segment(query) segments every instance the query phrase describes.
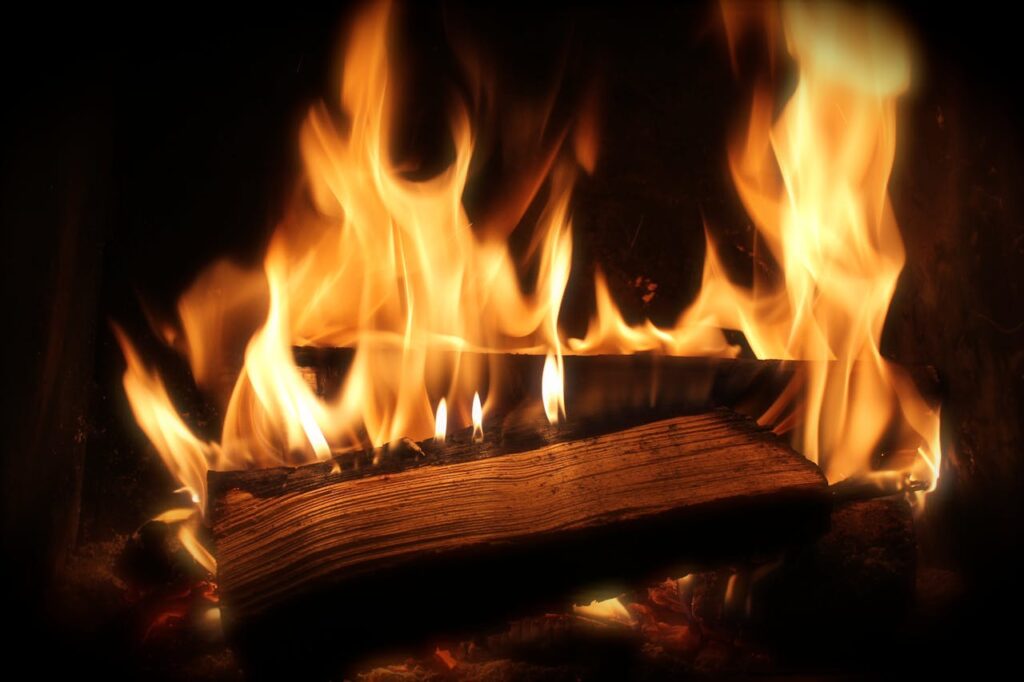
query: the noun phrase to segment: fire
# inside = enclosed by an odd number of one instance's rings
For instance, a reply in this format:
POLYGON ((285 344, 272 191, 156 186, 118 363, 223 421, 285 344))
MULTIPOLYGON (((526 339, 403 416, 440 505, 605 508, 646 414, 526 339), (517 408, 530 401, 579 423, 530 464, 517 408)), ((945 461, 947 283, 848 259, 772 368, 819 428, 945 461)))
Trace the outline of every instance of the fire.
MULTIPOLYGON (((124 353, 128 366, 124 379, 124 385, 136 420, 168 468, 183 485, 182 492, 188 493, 195 504, 204 500, 206 492, 206 470, 210 463, 222 461, 220 448, 215 444, 203 441, 196 437, 183 422, 174 407, 159 376, 146 368, 120 328, 115 326, 114 331, 124 353)), ((156 518, 169 523, 179 523, 179 539, 200 564, 212 572, 215 565, 214 559, 197 538, 199 515, 194 509, 179 509, 165 512, 156 518)))
MULTIPOLYGON (((180 333, 165 329, 164 338, 187 357, 198 386, 220 401, 225 416, 219 443, 200 439, 184 424, 158 375, 146 367, 126 335, 115 329, 128 364, 123 383, 138 423, 200 510, 206 507, 206 471, 322 461, 339 449, 376 447, 403 437, 444 441, 449 427, 473 425, 473 441, 483 440, 483 410, 477 390, 499 396, 498 352, 545 354, 541 402, 551 424, 565 418, 563 353, 656 353, 734 357, 741 351, 727 340, 722 330, 740 330, 756 357, 806 361, 797 381, 760 420, 780 432, 791 430, 799 450, 821 465, 831 481, 871 472, 880 447, 899 454, 891 462, 933 490, 939 476, 939 415, 921 397, 910 379, 880 355, 882 325, 906 257, 886 190, 895 155, 897 98, 910 86, 910 53, 897 27, 862 7, 785 3, 780 24, 799 73, 795 89, 781 108, 767 86, 754 93, 747 129, 729 149, 729 165, 739 195, 778 271, 772 278, 756 270, 752 289, 734 284, 720 261, 709 231, 701 290, 671 328, 626 324, 599 271, 595 282, 597 310, 583 339, 565 339, 557 322, 573 259, 569 202, 577 170, 594 168, 593 121, 581 114, 572 135, 562 134, 529 185, 540 208, 525 257, 514 259, 502 230, 475 229, 462 203, 476 140, 470 106, 454 105, 448 126, 454 153, 451 165, 429 179, 414 179, 388 153, 395 123, 394 77, 386 43, 391 6, 382 2, 369 6, 355 21, 344 59, 340 121, 326 105, 313 106, 300 133, 305 196, 278 226, 258 271, 217 262, 179 300, 180 333), (340 394, 328 400, 315 394, 294 364, 293 345, 348 347, 354 352, 340 394), (225 372, 241 354, 237 374, 225 381, 225 372), (434 411, 430 396, 443 395, 434 411)), ((193 533, 200 516, 190 513, 182 531, 194 553, 205 553, 193 533)))
POLYGON ((918 452, 911 473, 933 490, 939 474, 939 414, 924 401, 909 378, 881 357, 881 332, 906 254, 887 191, 896 148, 897 100, 911 82, 910 46, 896 23, 872 9, 833 3, 814 4, 784 3, 781 19, 788 49, 800 69, 796 89, 773 122, 771 93, 756 91, 747 131, 730 150, 729 160, 734 182, 761 238, 783 274, 783 284, 774 286, 756 277, 753 290, 741 290, 721 282, 734 309, 725 326, 742 330, 758 357, 809 360, 798 402, 789 390, 766 418, 791 412, 801 452, 821 465, 831 482, 872 471, 872 458, 892 427, 900 432, 893 447, 918 452))
MULTIPOLYGON (((179 302, 180 335, 164 334, 188 359, 198 386, 221 398, 225 416, 219 443, 206 442, 194 436, 176 411, 159 377, 145 367, 126 335, 117 332, 128 366, 123 382, 137 420, 170 469, 204 509, 206 471, 299 463, 330 458, 332 450, 383 445, 399 438, 443 437, 449 421, 465 423, 466 414, 448 414, 447 404, 465 404, 479 385, 496 389, 501 377, 492 367, 493 352, 551 352, 561 358, 557 318, 571 263, 569 200, 579 162, 570 154, 588 151, 585 144, 562 154, 563 133, 530 187, 547 192, 532 233, 534 241, 521 261, 515 261, 504 239, 475 231, 461 203, 474 150, 474 131, 468 106, 455 105, 448 124, 455 157, 447 168, 432 178, 414 181, 389 155, 395 109, 393 75, 386 43, 391 4, 378 1, 356 18, 344 58, 340 121, 323 105, 312 108, 299 136, 308 201, 291 211, 273 235, 260 272, 220 262, 201 275, 179 302), (328 401, 316 396, 295 366, 294 345, 346 346, 355 350, 340 396, 328 401), (232 348, 248 329, 243 363, 233 383, 225 390, 222 374, 231 363, 232 348), (434 415, 429 394, 448 397, 434 415)), ((481 430, 482 410, 476 395, 472 416, 476 431, 481 430)))
POLYGON ((630 627, 635 626, 636 620, 618 596, 603 600, 593 600, 587 605, 573 605, 572 609, 574 614, 581 617, 596 620, 600 622, 607 622, 630 627))
POLYGON ((557 357, 550 351, 546 357, 542 374, 542 397, 545 413, 550 424, 557 424, 560 419, 565 417, 566 413, 564 394, 564 381, 563 376, 564 368, 561 357, 557 357))
POLYGON ((483 426, 483 412, 480 399, 478 393, 474 393, 472 408, 472 441, 475 443, 480 443, 484 441, 483 426))
POLYGON ((442 397, 439 402, 435 416, 434 441, 441 443, 445 442, 447 427, 447 407, 445 398, 442 397))
MULTIPOLYGON (((915 453, 912 463, 893 461, 933 491, 940 471, 939 414, 920 395, 910 378, 883 358, 880 352, 881 331, 906 255, 887 192, 896 146, 897 100, 910 85, 911 65, 909 45, 896 24, 873 9, 834 3, 783 3, 780 14, 786 44, 800 71, 796 87, 776 118, 772 88, 755 91, 747 130, 730 149, 729 165, 742 201, 782 276, 780 282, 755 269, 752 289, 733 284, 720 261, 709 233, 702 286, 696 300, 681 314, 674 328, 661 330, 650 323, 631 327, 623 321, 599 272, 596 282, 597 312, 584 338, 568 341, 573 351, 626 353, 653 349, 676 355, 735 355, 740 350, 728 344, 720 329, 741 330, 756 357, 806 361, 805 370, 760 421, 781 431, 793 430, 798 449, 822 467, 831 482, 873 471, 872 458, 885 441, 894 453, 915 453), (898 431, 894 443, 888 433, 898 431)), ((736 35, 745 13, 727 2, 724 11, 730 38, 736 35)), ((775 13, 779 8, 768 4, 752 6, 759 12, 775 13)))

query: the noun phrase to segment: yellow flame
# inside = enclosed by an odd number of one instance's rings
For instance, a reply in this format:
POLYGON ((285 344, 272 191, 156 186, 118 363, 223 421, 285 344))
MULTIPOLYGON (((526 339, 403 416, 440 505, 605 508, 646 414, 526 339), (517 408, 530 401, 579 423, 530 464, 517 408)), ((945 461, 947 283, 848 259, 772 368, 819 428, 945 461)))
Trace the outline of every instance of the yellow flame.
MULTIPOLYGON (((179 301, 180 337, 168 331, 165 339, 187 356, 197 383, 225 409, 220 442, 198 439, 179 416, 159 376, 145 366, 121 329, 115 329, 128 366, 123 381, 135 418, 173 474, 202 510, 206 504, 206 471, 326 460, 334 448, 380 446, 400 438, 445 437, 448 425, 465 426, 465 410, 432 409, 430 395, 442 395, 463 406, 472 392, 473 440, 484 438, 478 386, 500 395, 491 351, 546 354, 542 383, 543 408, 552 424, 565 416, 563 346, 576 353, 660 353, 732 357, 740 353, 722 330, 740 330, 756 357, 804 360, 807 368, 762 418, 762 423, 793 432, 797 446, 834 480, 871 471, 881 442, 914 458, 902 469, 934 490, 940 471, 939 414, 920 395, 911 379, 879 354, 881 328, 906 257, 886 190, 896 149, 896 103, 910 83, 910 53, 897 26, 869 8, 836 4, 786 3, 777 22, 799 70, 794 91, 781 108, 766 87, 755 91, 746 130, 729 149, 729 166, 740 197, 778 273, 756 272, 750 289, 733 283, 708 232, 701 290, 671 328, 625 323, 599 270, 595 282, 597 309, 583 339, 562 339, 557 319, 570 273, 572 242, 569 201, 578 164, 550 149, 525 187, 546 190, 525 256, 516 263, 500 230, 474 230, 462 202, 474 154, 475 134, 468 107, 454 106, 449 124, 454 160, 432 178, 414 180, 390 157, 395 85, 386 42, 391 5, 379 1, 357 17, 345 54, 339 117, 326 104, 312 107, 300 134, 305 194, 276 229, 260 270, 246 270, 222 261, 202 274, 179 301), (354 351, 339 394, 329 400, 316 395, 293 362, 293 345, 346 346, 354 351)), ((596 156, 593 121, 587 119, 571 135, 578 162, 592 169, 596 156)), ((212 560, 190 532, 195 516, 180 520, 185 545, 210 566, 212 560)))
POLYGON ((135 419, 170 471, 182 484, 184 490, 204 504, 206 495, 206 473, 211 464, 221 461, 219 447, 196 437, 184 423, 172 403, 161 378, 154 372, 148 370, 120 327, 115 325, 113 329, 127 363, 127 368, 123 381, 135 419))
MULTIPOLYGON (((145 369, 123 334, 118 335, 129 365, 123 382, 137 420, 174 474, 203 507, 207 471, 300 463, 329 457, 333 448, 380 446, 402 437, 429 438, 438 424, 428 395, 442 394, 461 404, 482 383, 494 388, 501 379, 490 371, 487 351, 542 352, 551 348, 561 357, 557 316, 569 274, 572 240, 568 206, 577 166, 556 144, 526 186, 545 193, 527 253, 517 263, 504 240, 475 232, 462 204, 474 149, 474 132, 466 107, 454 106, 449 127, 455 157, 449 167, 427 180, 412 180, 390 157, 395 88, 387 44, 390 2, 376 2, 357 17, 345 52, 339 118, 325 105, 313 106, 299 135, 307 201, 297 201, 271 239, 261 271, 249 271, 221 261, 202 274, 179 301, 181 335, 166 338, 188 358, 198 385, 218 400, 225 415, 219 444, 198 440, 181 421, 158 376, 145 369), (355 351, 339 396, 327 401, 316 395, 294 363, 294 345, 348 346, 355 351), (244 362, 231 373, 233 358, 244 355, 244 362)), ((585 150, 589 132, 575 135, 576 150, 585 150)))
POLYGON ((278 228, 266 252, 262 274, 218 262, 200 277, 179 303, 183 337, 177 345, 186 353, 202 388, 216 384, 237 329, 250 329, 242 367, 230 390, 220 446, 230 456, 224 465, 261 466, 328 458, 332 449, 358 445, 379 446, 401 437, 428 438, 436 425, 427 390, 459 400, 489 378, 487 351, 541 352, 551 348, 561 358, 557 316, 569 274, 572 238, 568 210, 575 169, 570 163, 550 165, 547 199, 534 228, 534 244, 522 263, 516 263, 504 241, 475 234, 461 202, 474 149, 474 134, 466 108, 455 106, 449 125, 455 152, 452 165, 430 179, 412 180, 389 158, 394 91, 386 41, 391 3, 378 1, 356 18, 346 52, 340 99, 345 120, 338 122, 325 105, 312 108, 299 137, 310 204, 299 204, 278 228), (356 349, 339 397, 327 402, 316 396, 293 362, 294 345, 327 345, 356 349), (532 281, 521 284, 521 271, 537 271, 532 281))
POLYGON ((445 398, 443 396, 439 402, 436 413, 435 419, 434 440, 439 443, 443 443, 446 437, 447 423, 447 407, 445 398))
MULTIPOLYGON (((649 322, 631 327, 623 320, 599 271, 596 281, 597 312, 583 339, 570 339, 569 346, 578 353, 657 350, 671 354, 735 355, 739 349, 728 345, 721 329, 741 330, 757 358, 808 360, 804 371, 761 420, 784 430, 793 428, 799 450, 822 466, 831 481, 871 472, 881 442, 894 427, 899 431, 897 449, 918 453, 910 473, 934 490, 940 469, 939 412, 928 405, 910 379, 880 355, 880 333, 906 256, 887 192, 896 146, 896 100, 910 86, 911 64, 908 42, 896 23, 875 9, 838 3, 783 3, 781 21, 786 44, 799 69, 796 87, 776 119, 772 94, 766 87, 755 91, 747 130, 730 149, 729 161, 734 183, 763 243, 781 272, 781 280, 756 270, 752 289, 733 284, 709 235, 701 291, 671 329, 659 329, 649 322)), ((769 4, 722 12, 727 20, 746 17, 750 8, 771 13, 778 8, 769 4)), ((739 28, 727 25, 731 37, 739 28)))
POLYGON ((484 438, 483 429, 483 413, 480 399, 478 393, 474 393, 472 408, 472 424, 473 428, 472 435, 472 441, 476 443, 483 442, 484 438))
POLYGON ((936 467, 914 468, 933 487, 938 473, 938 418, 907 377, 898 373, 880 354, 881 332, 905 257, 900 233, 886 192, 896 150, 897 100, 910 83, 910 50, 897 25, 873 9, 834 3, 784 3, 782 18, 787 45, 800 70, 796 88, 774 122, 770 93, 757 91, 747 132, 730 151, 730 166, 737 189, 766 246, 782 270, 785 285, 773 287, 757 280, 752 291, 733 291, 737 328, 743 330, 758 356, 810 360, 804 395, 800 396, 798 438, 803 454, 820 463, 831 481, 870 471, 880 442, 894 423, 905 427, 904 438, 936 467))
POLYGON ((549 352, 546 357, 542 373, 542 397, 545 413, 550 424, 555 424, 565 417, 564 382, 563 377, 564 368, 561 357, 556 358, 554 354, 549 352))
POLYGON ((226 461, 218 445, 198 439, 184 423, 175 409, 160 377, 147 369, 120 327, 114 325, 113 330, 128 364, 123 380, 132 410, 137 422, 168 468, 183 485, 181 491, 188 493, 197 507, 193 509, 173 509, 158 515, 155 519, 170 524, 178 524, 178 536, 183 545, 203 567, 213 573, 216 569, 216 561, 197 538, 200 521, 198 510, 204 509, 206 501, 206 471, 212 465, 226 461))

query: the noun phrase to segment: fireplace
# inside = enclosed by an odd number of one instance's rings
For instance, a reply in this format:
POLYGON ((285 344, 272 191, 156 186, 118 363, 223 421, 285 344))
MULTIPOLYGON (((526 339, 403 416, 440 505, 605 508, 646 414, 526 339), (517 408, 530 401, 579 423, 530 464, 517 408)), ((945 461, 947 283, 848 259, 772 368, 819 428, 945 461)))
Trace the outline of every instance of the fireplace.
POLYGON ((127 34, 99 15, 30 21, 25 35, 43 57, 15 75, 14 139, 4 159, 7 302, 13 307, 4 472, 6 593, 21 643, 57 645, 67 656, 42 665, 127 676, 568 679, 785 674, 858 676, 986 666, 1012 656, 1000 614, 1013 614, 1022 364, 1019 106, 998 73, 1013 63, 1009 29, 991 17, 904 7, 734 3, 593 8, 379 2, 314 10, 247 10, 249 15, 175 15, 127 34))

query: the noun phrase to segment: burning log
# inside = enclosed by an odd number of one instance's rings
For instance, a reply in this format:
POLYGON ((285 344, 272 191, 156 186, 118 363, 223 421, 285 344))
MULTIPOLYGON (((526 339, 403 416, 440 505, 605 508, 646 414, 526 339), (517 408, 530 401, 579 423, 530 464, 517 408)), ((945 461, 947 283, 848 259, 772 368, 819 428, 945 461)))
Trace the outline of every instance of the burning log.
POLYGON ((780 557, 760 557, 749 564, 701 567, 685 576, 666 579, 598 603, 516 620, 495 634, 480 634, 462 641, 447 641, 392 656, 390 666, 375 661, 352 678, 430 680, 444 672, 446 680, 489 679, 503 675, 518 679, 559 666, 569 669, 558 679, 660 679, 693 676, 743 676, 777 670, 781 662, 791 673, 830 670, 841 660, 843 670, 875 671, 904 655, 907 640, 901 632, 914 595, 916 546, 911 509, 904 495, 836 503, 831 515, 831 529, 819 538, 780 557))
MULTIPOLYGON (((384 642, 395 644, 435 632, 470 627, 527 609, 562 603, 572 590, 591 585, 647 577, 678 562, 789 545, 807 539, 828 525, 827 487, 820 472, 773 435, 733 412, 718 410, 601 433, 580 426, 507 428, 500 434, 487 433, 484 444, 475 444, 465 431, 444 442, 404 443, 383 450, 301 467, 210 474, 210 518, 217 550, 225 623, 235 637, 271 641, 286 637, 289 658, 313 644, 308 635, 322 626, 363 653, 384 642), (295 618, 303 618, 302 636, 294 629, 295 618)), ((250 646, 259 656, 275 654, 250 646)))
MULTIPOLYGON (((567 355, 563 358, 566 379, 565 400, 577 417, 595 417, 627 411, 649 414, 652 407, 673 415, 685 411, 702 411, 715 406, 724 406, 752 416, 760 415, 791 382, 805 376, 810 363, 805 361, 671 356, 648 353, 625 355, 567 355)), ((490 356, 503 404, 512 406, 533 400, 539 395, 544 355, 504 353, 490 356)), ((293 347, 295 362, 311 387, 320 397, 333 398, 340 391, 354 353, 352 348, 318 347, 293 347)), ((893 369, 908 374, 925 399, 937 404, 941 396, 941 383, 934 367, 914 364, 893 369)))

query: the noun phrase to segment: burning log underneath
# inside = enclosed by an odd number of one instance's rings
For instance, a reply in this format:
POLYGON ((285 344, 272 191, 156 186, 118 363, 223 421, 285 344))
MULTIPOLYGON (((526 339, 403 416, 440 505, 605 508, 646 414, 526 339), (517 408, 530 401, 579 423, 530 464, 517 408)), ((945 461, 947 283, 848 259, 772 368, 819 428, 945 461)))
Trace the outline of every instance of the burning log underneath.
POLYGON ((310 633, 323 632, 363 653, 382 643, 395 644, 433 633, 460 630, 561 602, 577 588, 654 576, 677 563, 791 545, 819 533, 828 523, 827 487, 817 468, 748 419, 723 409, 599 434, 569 425, 488 433, 484 444, 473 444, 467 431, 443 443, 407 443, 374 453, 301 467, 210 474, 210 518, 217 551, 224 616, 229 632, 248 641, 276 641, 275 654, 260 646, 247 648, 261 656, 296 656, 314 646, 310 633))
MULTIPOLYGON (((715 406, 723 406, 751 416, 761 415, 793 381, 805 376, 810 364, 804 361, 763 360, 755 359, 670 356, 648 353, 627 355, 567 355, 563 358, 565 369, 565 401, 579 418, 600 418, 625 412, 649 416, 654 409, 667 416, 689 411, 703 411, 715 406)), ((500 404, 513 407, 521 403, 534 404, 539 395, 544 356, 512 353, 486 355, 463 353, 463 358, 471 356, 474 362, 488 366, 495 375, 500 404)), ((353 348, 304 346, 293 349, 296 364, 313 390, 321 397, 332 398, 340 392, 354 353, 353 348)), ((923 365, 892 367, 909 376, 925 399, 938 404, 941 393, 941 383, 933 367, 923 365)))
POLYGON ((491 679, 677 679, 691 677, 744 677, 786 669, 794 675, 835 669, 869 671, 884 669, 906 655, 905 623, 914 595, 916 546, 911 509, 904 495, 835 503, 830 530, 815 541, 775 557, 756 557, 748 564, 697 567, 685 577, 671 577, 587 606, 565 604, 561 613, 538 613, 512 622, 499 631, 395 653, 390 664, 355 665, 350 679, 436 680, 441 672, 446 680, 491 679))

